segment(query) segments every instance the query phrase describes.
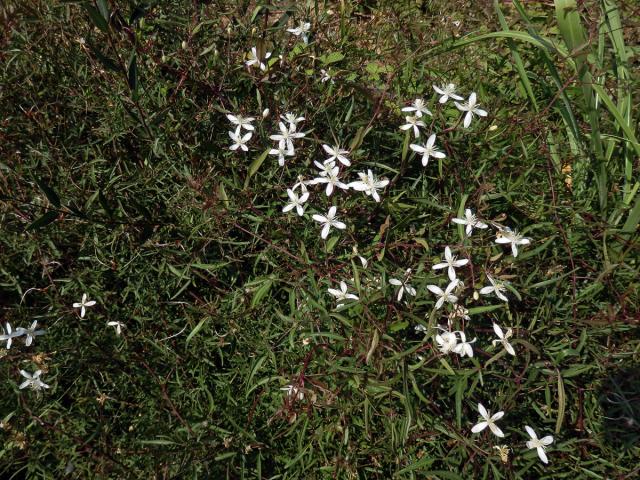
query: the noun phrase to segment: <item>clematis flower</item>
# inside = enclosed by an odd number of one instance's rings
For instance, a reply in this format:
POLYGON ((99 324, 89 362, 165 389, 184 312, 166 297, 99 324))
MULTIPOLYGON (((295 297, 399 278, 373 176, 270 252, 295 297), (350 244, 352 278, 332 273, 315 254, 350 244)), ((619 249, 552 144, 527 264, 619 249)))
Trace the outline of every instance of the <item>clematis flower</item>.
POLYGON ((311 24, 308 22, 302 22, 301 20, 298 27, 294 28, 287 29, 287 32, 291 33, 296 36, 301 36, 301 37, 306 45, 308 42, 308 34, 310 30, 311 24))
POLYGON ((527 441, 526 444, 527 448, 532 449, 536 449, 539 457, 543 463, 548 464, 548 459, 545 450, 547 446, 552 444, 554 440, 552 436, 546 436, 540 439, 539 440, 534 430, 530 426, 525 426, 525 429, 531 438, 531 440, 527 441))
POLYGON ((478 220, 475 214, 473 214, 471 210, 467 208, 465 211, 465 219, 457 218, 452 219, 452 223, 453 222, 457 224, 466 225, 465 231, 467 236, 470 236, 474 228, 484 229, 488 228, 488 225, 478 220))
POLYGON ((118 321, 110 321, 106 323, 108 324, 106 325, 115 327, 116 333, 118 335, 122 334, 121 333, 122 328, 125 326, 122 322, 118 321))
POLYGON ((280 116, 281 119, 289 124, 290 126, 297 127, 298 123, 299 123, 305 120, 305 117, 298 117, 296 114, 287 112, 283 115, 280 116))
POLYGON ((491 284, 490 286, 486 286, 480 289, 480 294, 487 295, 493 292, 500 299, 508 303, 508 299, 503 292, 506 292, 506 288, 503 283, 495 279, 491 276, 487 274, 487 278, 491 284))
POLYGON ((275 149, 270 149, 269 151, 269 155, 277 155, 278 157, 278 163, 280 167, 284 166, 285 162, 285 157, 288 156, 293 156, 294 152, 287 150, 283 148, 279 148, 275 149))
POLYGON ((512 253, 515 259, 518 254, 518 245, 528 245, 532 242, 529 238, 525 238, 520 234, 516 231, 512 231, 508 226, 499 232, 499 236, 496 238, 495 242, 499 244, 511 244, 512 253))
POLYGON ((452 255, 451 249, 448 245, 445 249, 445 259, 443 263, 439 263, 432 266, 432 269, 436 270, 446 268, 448 268, 448 274, 450 281, 456 280, 456 276, 455 269, 463 266, 469 263, 469 260, 465 258, 465 259, 456 260, 456 257, 452 255))
POLYGON ((299 216, 303 216, 304 212, 303 204, 307 201, 309 197, 309 192, 305 191, 300 195, 299 195, 291 189, 287 189, 287 194, 289 198, 290 202, 282 209, 283 213, 289 212, 295 208, 299 216))
POLYGON ((332 77, 328 71, 324 69, 321 69, 320 74, 321 72, 321 83, 326 83, 324 82, 330 81, 332 84, 335 83, 332 77))
POLYGON ((444 291, 439 287, 435 285, 428 285, 427 289, 439 297, 435 305, 435 309, 440 309, 446 301, 452 304, 457 303, 458 299, 452 292, 457 288, 459 284, 457 280, 450 282, 444 291))
POLYGON ((357 173, 361 180, 348 183, 348 187, 358 191, 363 191, 367 195, 371 195, 377 202, 381 201, 378 190, 382 189, 389 184, 389 180, 385 178, 383 179, 379 179, 375 178, 370 168, 367 173, 361 172, 357 173))
POLYGON ((489 413, 481 403, 478 403, 478 410, 483 420, 474 426, 471 431, 474 433, 478 433, 489 427, 493 434, 499 437, 504 437, 504 434, 500 428, 494 423, 504 416, 503 410, 498 412, 491 417, 489 413))
POLYGON ((279 142, 279 149, 283 150, 286 148, 288 152, 294 153, 294 148, 292 140, 298 138, 302 138, 306 135, 302 132, 297 132, 295 126, 291 125, 290 124, 288 128, 283 122, 279 122, 280 134, 271 135, 270 138, 271 139, 279 142))
POLYGON ((239 148, 244 151, 248 151, 248 148, 246 144, 251 138, 253 134, 249 132, 242 136, 241 135, 239 127, 235 132, 229 131, 228 134, 234 143, 228 148, 233 151, 239 148))
POLYGON ((92 301, 87 301, 87 296, 84 292, 82 298, 81 302, 77 303, 73 303, 73 308, 80 308, 80 314, 81 318, 83 318, 85 314, 86 310, 86 307, 90 307, 95 305, 97 301, 90 300, 92 301))
POLYGON ((6 341, 6 350, 10 349, 14 338, 21 336, 24 333, 18 329, 14 332, 9 322, 5 322, 5 334, 0 335, 0 341, 6 341))
MULTIPOLYGON (((347 300, 359 300, 358 296, 354 294, 347 293, 347 286, 345 282, 341 280, 340 285, 340 290, 336 289, 328 288, 328 292, 338 300, 338 302, 343 302, 347 300)), ((344 303, 338 303, 337 306, 338 308, 344 305, 344 303)))
POLYGON ((290 398, 294 397, 298 399, 299 400, 303 400, 304 398, 304 392, 296 386, 290 384, 280 388, 280 390, 285 391, 287 392, 287 396, 290 398))
POLYGON ((48 385, 41 381, 39 377, 42 373, 42 370, 37 370, 32 374, 30 374, 24 370, 20 370, 21 375, 27 379, 23 383, 19 385, 19 389, 23 389, 29 387, 33 390, 40 390, 43 388, 47 389, 51 387, 48 385))
POLYGON ((323 144, 322 147, 325 151, 330 157, 324 161, 328 162, 336 160, 346 166, 350 166, 351 164, 350 160, 347 158, 348 150, 341 149, 339 146, 332 147, 326 144, 323 144))
POLYGON ((38 321, 33 321, 30 327, 26 328, 20 327, 16 329, 16 334, 22 335, 26 335, 25 343, 26 347, 31 345, 36 336, 44 335, 46 332, 43 330, 36 330, 37 325, 38 321))
POLYGON ((421 324, 417 324, 414 328, 414 330, 416 333, 420 333, 425 334, 427 331, 427 327, 421 324))
POLYGON ((450 83, 442 87, 438 87, 434 85, 433 87, 436 92, 441 95, 439 101, 440 104, 446 103, 449 98, 456 100, 463 100, 463 97, 459 96, 460 95, 455 94, 456 88, 455 84, 450 83))
POLYGON ((409 277, 411 273, 411 269, 409 268, 405 271, 405 276, 403 280, 392 278, 389 280, 389 284, 400 287, 398 291, 397 298, 398 303, 402 298, 405 291, 406 291, 408 295, 416 296, 416 292, 415 288, 408 283, 409 277))
POLYGON ((326 183, 327 185, 325 192, 327 197, 331 195, 336 187, 346 190, 350 187, 346 184, 345 184, 339 180, 339 166, 335 166, 332 168, 327 170, 325 175, 320 174, 321 176, 315 178, 309 181, 309 185, 322 184, 326 183))
POLYGON ((232 124, 237 125, 236 132, 239 134, 242 128, 249 131, 254 131, 254 127, 251 123, 256 119, 253 117, 244 117, 241 115, 237 115, 227 114, 226 116, 232 124))
POLYGON ((476 94, 474 91, 469 97, 468 101, 461 104, 457 102, 454 102, 456 106, 460 111, 465 112, 464 120, 463 124, 465 128, 468 128, 471 123, 474 114, 483 117, 487 117, 487 112, 484 110, 479 108, 477 103, 476 94))
POLYGON ((473 357, 473 348, 471 344, 477 340, 475 337, 472 341, 467 342, 465 334, 462 330, 457 332, 454 332, 459 334, 461 341, 455 347, 453 351, 462 357, 466 356, 473 357))
POLYGON ((417 97, 413 102, 411 106, 406 107, 402 108, 402 111, 407 112, 415 112, 415 116, 422 117, 423 114, 432 116, 432 113, 428 109, 423 99, 417 97))
POLYGON ((447 331, 443 331, 443 333, 436 335, 435 339, 441 353, 448 354, 455 351, 457 344, 457 337, 455 333, 447 331))
POLYGON ((405 118, 406 124, 401 126, 400 125, 400 129, 404 131, 411 129, 413 129, 415 138, 416 137, 417 139, 420 135, 420 131, 418 127, 426 128, 425 123, 416 116, 406 116, 405 118))
POLYGON ((345 229, 346 225, 342 222, 338 220, 336 216, 337 208, 336 206, 331 206, 326 216, 314 214, 312 218, 323 225, 321 232, 321 238, 326 239, 330 231, 330 228, 333 227, 337 229, 345 229))
MULTIPOLYGON (((251 47, 251 51, 248 55, 248 59, 245 63, 247 67, 258 66, 260 70, 265 71, 267 67, 266 65, 258 56, 256 47, 251 47)), ((264 59, 266 62, 271 56, 271 52, 267 52, 264 59)))
POLYGON ((434 145, 436 139, 436 135, 432 134, 428 139, 426 144, 422 145, 414 144, 410 144, 410 149, 418 153, 422 154, 422 165, 427 166, 430 157, 441 159, 446 157, 446 155, 438 150, 434 145))
POLYGON ((513 332, 511 328, 508 328, 506 334, 503 331, 500 326, 493 322, 493 329, 498 338, 493 340, 492 343, 494 346, 499 343, 503 345, 504 348, 510 355, 515 356, 516 354, 514 349, 509 340, 512 336, 513 332))

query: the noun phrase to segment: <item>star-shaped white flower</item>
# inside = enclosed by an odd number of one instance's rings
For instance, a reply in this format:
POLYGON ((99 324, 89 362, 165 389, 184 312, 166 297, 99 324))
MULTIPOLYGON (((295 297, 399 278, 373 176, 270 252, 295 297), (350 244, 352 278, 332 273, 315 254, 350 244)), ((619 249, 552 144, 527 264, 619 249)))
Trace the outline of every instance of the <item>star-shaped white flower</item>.
POLYGON ((530 239, 524 237, 516 231, 513 231, 507 227, 502 230, 499 235, 496 239, 495 242, 499 244, 511 244, 512 253, 515 258, 518 254, 518 245, 528 245, 532 242, 530 239))
POLYGON ((278 141, 279 148, 283 150, 286 148, 288 152, 294 153, 293 139, 302 138, 306 135, 302 132, 297 132, 295 125, 290 125, 287 127, 283 122, 279 122, 280 134, 275 134, 270 136, 270 139, 278 141))
POLYGON ((240 132, 240 127, 233 132, 231 131, 228 132, 229 137, 231 138, 234 143, 228 148, 233 151, 239 148, 244 151, 248 151, 248 147, 246 144, 251 138, 253 134, 252 132, 248 132, 243 137, 240 132))
POLYGON ((32 374, 30 374, 24 370, 20 370, 21 375, 27 379, 19 385, 19 389, 23 389, 29 387, 33 390, 39 390, 43 388, 47 389, 51 387, 48 385, 41 381, 39 377, 42 373, 42 370, 37 370, 32 374))
POLYGON ((532 449, 536 449, 539 457, 543 463, 548 464, 548 459, 546 453, 546 446, 551 445, 554 440, 552 436, 546 436, 540 439, 539 440, 534 430, 530 426, 525 426, 525 429, 531 438, 531 440, 527 441, 526 444, 527 448, 532 449))
POLYGON ((305 120, 305 117, 300 116, 300 117, 293 113, 288 112, 283 115, 280 116, 281 119, 291 126, 297 127, 297 125, 301 122, 305 120))
POLYGON ((305 190, 299 195, 291 189, 287 189, 287 194, 289 198, 289 203, 282 209, 283 213, 289 212, 295 208, 299 216, 303 216, 304 212, 303 204, 307 201, 309 197, 309 193, 305 190))
POLYGON ((80 314, 81 318, 83 318, 85 314, 86 310, 86 307, 91 307, 95 305, 97 301, 90 300, 92 301, 87 301, 87 295, 88 294, 84 293, 83 294, 81 302, 77 303, 73 303, 73 308, 80 308, 80 314))
POLYGON ((440 309, 446 301, 452 304, 456 304, 459 298, 452 293, 459 285, 459 281, 457 280, 450 282, 444 291, 439 287, 435 285, 428 285, 427 289, 439 297, 435 305, 435 309, 440 309))
POLYGON ((280 388, 280 390, 285 391, 287 392, 287 396, 290 398, 294 397, 298 399, 299 400, 303 400, 304 398, 304 392, 296 386, 290 384, 280 388))
MULTIPOLYGON (((328 293, 335 297, 338 302, 343 302, 347 300, 358 300, 359 298, 357 295, 348 293, 348 289, 347 284, 343 281, 341 281, 339 291, 338 289, 328 288, 328 293)), ((338 303, 337 306, 338 308, 344 305, 344 303, 338 303)))
POLYGON ((492 343, 495 347, 496 344, 502 344, 504 348, 510 355, 515 356, 516 354, 514 349, 509 340, 512 336, 513 332, 511 328, 508 328, 506 334, 503 331, 500 326, 493 322, 493 329, 498 338, 493 340, 492 343))
POLYGON ((254 127, 251 122, 252 122, 256 119, 253 117, 243 117, 242 115, 238 115, 226 114, 227 117, 231 123, 237 126, 236 129, 237 131, 243 128, 248 131, 254 131, 254 127))
POLYGON ((456 280, 456 276, 455 269, 463 266, 469 263, 468 259, 463 259, 457 260, 455 256, 453 256, 451 250, 448 245, 445 249, 445 257, 444 262, 433 265, 432 269, 436 270, 446 268, 448 268, 448 274, 450 281, 456 280))
POLYGON ((416 292, 415 288, 408 283, 409 277, 412 269, 408 268, 405 273, 404 279, 400 280, 400 279, 391 278, 388 282, 392 285, 400 287, 398 291, 397 298, 397 302, 401 301, 405 290, 408 295, 416 296, 416 292))
POLYGON ((26 347, 31 345, 36 336, 44 335, 46 332, 43 330, 36 330, 37 325, 38 321, 33 321, 30 327, 26 328, 20 327, 16 329, 16 333, 20 335, 26 335, 25 343, 26 347))
POLYGON ((324 162, 328 162, 336 160, 346 166, 350 166, 351 163, 347 156, 350 152, 347 150, 341 149, 340 146, 330 146, 326 144, 323 144, 322 147, 329 156, 324 162))
MULTIPOLYGON (((266 65, 258 56, 256 47, 251 47, 251 51, 248 55, 248 60, 244 63, 249 67, 253 66, 257 66, 263 71, 265 71, 267 67, 266 65)), ((265 61, 271 57, 271 52, 267 52, 264 59, 265 61)))
POLYGON ((294 152, 290 151, 285 148, 280 148, 280 146, 276 149, 270 149, 269 151, 269 155, 279 156, 278 157, 278 163, 280 167, 284 166, 285 162, 285 157, 288 156, 293 156, 294 152))
POLYGON ((455 351, 457 344, 457 337, 454 332, 450 332, 445 330, 441 334, 437 334, 435 338, 437 344, 440 352, 444 354, 448 354, 455 351))
POLYGON ((307 183, 311 185, 322 184, 327 184, 326 191, 325 189, 326 196, 330 196, 333 192, 335 187, 337 187, 346 190, 350 187, 348 185, 340 181, 339 176, 339 166, 333 166, 335 167, 326 170, 326 175, 323 175, 321 171, 319 178, 318 176, 307 183))
POLYGON ((312 218, 323 225, 321 232, 321 238, 326 239, 330 231, 330 228, 333 227, 337 229, 345 229, 346 225, 342 222, 338 220, 336 214, 337 210, 337 206, 331 206, 326 216, 314 214, 312 218))
POLYGON ((402 111, 407 112, 415 112, 415 116, 422 117, 423 114, 432 116, 432 113, 428 109, 423 99, 417 97, 413 102, 411 106, 406 107, 402 108, 402 111))
POLYGON ((120 335, 123 327, 125 327, 124 323, 123 323, 119 321, 110 321, 106 323, 108 324, 106 325, 115 327, 116 333, 118 335, 120 335))
POLYGON ((457 224, 466 225, 465 231, 467 236, 470 236, 473 230, 473 228, 484 229, 488 228, 488 225, 479 220, 478 219, 475 214, 473 214, 471 210, 467 208, 465 211, 465 218, 455 218, 451 221, 457 224))
POLYGON ((410 144, 410 149, 418 153, 422 154, 422 165, 427 167, 430 156, 439 159, 447 157, 443 152, 439 151, 435 146, 436 134, 431 134, 427 141, 427 143, 423 145, 415 144, 410 144))
POLYGON ((298 27, 294 28, 287 29, 287 33, 288 32, 296 36, 301 36, 305 44, 309 43, 308 42, 308 34, 310 30, 311 24, 308 22, 302 22, 301 20, 298 27))
POLYGON ((471 123, 474 114, 483 117, 487 117, 487 112, 484 110, 479 108, 477 102, 476 93, 472 92, 467 101, 461 104, 457 102, 454 102, 456 106, 460 111, 465 112, 464 120, 463 124, 465 128, 468 128, 471 123))
POLYGON ((0 341, 6 341, 6 350, 10 349, 14 338, 21 336, 24 333, 18 329, 14 332, 9 322, 5 322, 5 334, 0 335, 0 341))
POLYGON ((367 173, 361 172, 357 173, 361 180, 348 183, 348 187, 358 191, 363 191, 366 195, 370 195, 378 202, 382 201, 377 191, 389 185, 389 180, 385 178, 379 180, 375 177, 370 169, 368 169, 367 173))
POLYGON ((491 276, 487 274, 487 278, 491 284, 490 286, 486 286, 480 289, 480 294, 487 295, 494 292, 496 296, 503 301, 508 302, 508 298, 504 294, 507 290, 503 283, 500 281, 495 279, 491 276))
POLYGON ((414 116, 406 116, 405 118, 406 124, 400 126, 400 129, 404 131, 411 129, 414 131, 414 135, 417 139, 420 135, 420 131, 418 127, 426 128, 424 121, 420 120, 420 117, 414 116))
POLYGON ((475 338, 467 342, 465 334, 463 331, 458 331, 461 341, 455 347, 453 351, 462 357, 466 356, 473 357, 473 348, 471 344, 478 340, 475 338))
POLYGON ((480 432, 486 428, 489 427, 493 434, 499 437, 504 437, 504 434, 500 428, 494 423, 504 416, 503 410, 498 412, 491 417, 489 413, 481 403, 478 403, 478 410, 483 420, 474 426, 471 431, 474 433, 480 432))
POLYGON ((455 93, 456 87, 454 83, 450 83, 442 87, 438 87, 434 85, 433 87, 436 92, 441 95, 439 101, 440 104, 446 103, 449 98, 456 100, 463 100, 463 98, 455 93))

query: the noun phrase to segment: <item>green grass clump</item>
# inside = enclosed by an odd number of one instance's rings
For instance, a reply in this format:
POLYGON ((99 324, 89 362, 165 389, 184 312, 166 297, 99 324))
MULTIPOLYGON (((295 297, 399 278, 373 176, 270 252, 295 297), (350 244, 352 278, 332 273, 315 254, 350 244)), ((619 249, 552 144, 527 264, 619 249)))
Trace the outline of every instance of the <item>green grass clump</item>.
POLYGON ((27 346, 22 335, 0 353, 0 471, 5 478, 179 478, 345 479, 636 478, 640 454, 639 299, 638 57, 634 2, 473 2, 454 1, 232 2, 5 1, 0 8, 0 323, 26 328, 36 321, 46 332, 27 346), (352 167, 340 167, 345 184, 369 169, 389 181, 378 202, 361 192, 339 190, 327 198, 323 185, 310 185, 304 216, 281 212, 298 177, 310 180, 326 156, 323 143, 348 149, 352 167), (446 270, 433 270, 447 246, 471 263, 456 270, 465 285, 456 291, 470 318, 463 319, 450 304, 437 311, 428 285, 447 286, 446 270), (306 118, 297 129, 306 133, 282 168, 270 153, 281 116, 290 111, 306 118), (487 118, 476 117, 466 130, 452 101, 441 105, 432 87, 453 82, 464 97, 475 91, 487 118), (435 338, 450 316, 452 328, 475 340, 473 358, 441 353, 435 338), (230 150, 228 114, 256 117, 248 152, 230 150), (419 140, 401 129, 407 104, 424 97, 430 110, 419 140), (472 435, 480 404, 506 414, 497 423, 507 437, 497 438, 488 429, 472 435), (496 227, 511 227, 532 240, 516 256, 495 241, 496 227), (546 466, 526 444, 525 424, 554 439, 546 466), (314 214, 325 215, 332 204, 347 227, 322 239, 314 214), (409 145, 425 141, 431 132, 445 157, 424 165, 409 145), (491 226, 468 237, 454 222, 468 207, 491 226), (494 323, 513 330, 514 357, 495 344, 494 323), (489 284, 488 275, 507 283, 508 302, 478 292, 489 284), (327 290, 343 281, 358 299, 339 307, 327 290), (22 371, 40 371, 48 390, 21 389, 22 371), (398 283, 408 270, 415 293, 397 301, 398 283), (252 46, 265 61, 265 71, 244 65, 252 46), (308 42, 286 31, 306 21, 311 23, 308 42), (95 302, 82 318, 74 305, 85 293, 95 302), (107 322, 121 322, 121 335, 107 322))

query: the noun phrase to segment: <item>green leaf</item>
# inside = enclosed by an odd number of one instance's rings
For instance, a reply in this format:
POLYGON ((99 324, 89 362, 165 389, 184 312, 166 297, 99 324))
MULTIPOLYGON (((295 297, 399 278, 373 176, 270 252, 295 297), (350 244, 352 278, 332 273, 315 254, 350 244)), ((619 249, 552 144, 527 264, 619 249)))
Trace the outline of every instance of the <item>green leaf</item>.
POLYGON ((135 53, 131 57, 128 68, 128 83, 132 94, 132 98, 137 101, 138 95, 138 82, 137 61, 135 53))
POLYGON ((108 23, 106 18, 93 6, 89 4, 84 4, 83 6, 89 15, 90 18, 94 25, 104 32, 108 32, 108 23))
POLYGON ((59 197, 53 189, 46 183, 41 179, 35 179, 36 183, 46 196, 50 203, 60 209, 61 205, 59 197))
POLYGON ((344 59, 345 57, 342 53, 338 52, 332 52, 330 53, 319 57, 320 62, 325 66, 331 64, 336 63, 344 59))
POLYGON ((248 171, 247 176, 244 183, 244 188, 246 189, 252 176, 258 171, 260 167, 267 157, 267 156, 271 148, 266 148, 262 154, 253 161, 249 167, 248 171))
POLYGON ((26 229, 27 231, 42 228, 50 224, 56 220, 58 216, 59 211, 55 211, 51 210, 53 211, 48 211, 43 215, 30 224, 26 229))

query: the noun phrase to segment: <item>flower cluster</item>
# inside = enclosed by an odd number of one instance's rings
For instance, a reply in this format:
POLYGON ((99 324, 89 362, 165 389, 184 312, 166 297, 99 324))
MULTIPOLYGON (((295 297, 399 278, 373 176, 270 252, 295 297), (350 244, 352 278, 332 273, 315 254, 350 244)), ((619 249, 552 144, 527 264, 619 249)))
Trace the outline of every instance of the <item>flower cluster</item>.
MULTIPOLYGON (((37 321, 33 321, 28 328, 19 327, 13 330, 9 322, 5 322, 5 333, 0 336, 0 341, 6 341, 6 349, 10 349, 15 338, 25 336, 25 346, 31 346, 36 337, 46 334, 45 330, 37 330, 37 321)), ((42 370, 38 369, 33 374, 29 374, 26 370, 18 370, 22 376, 27 379, 19 385, 19 389, 23 389, 29 387, 33 390, 39 391, 42 389, 48 389, 49 385, 40 380, 40 375, 42 374, 42 370)))

